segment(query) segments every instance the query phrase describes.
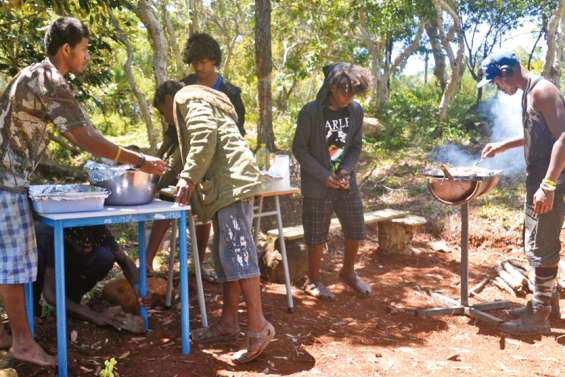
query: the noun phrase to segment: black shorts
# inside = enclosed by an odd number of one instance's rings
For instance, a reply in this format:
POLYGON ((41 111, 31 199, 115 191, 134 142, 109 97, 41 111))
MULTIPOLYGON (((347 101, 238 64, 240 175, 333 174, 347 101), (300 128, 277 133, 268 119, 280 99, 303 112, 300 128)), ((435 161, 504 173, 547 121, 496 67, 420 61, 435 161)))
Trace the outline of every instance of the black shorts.
POLYGON ((356 190, 348 192, 343 190, 339 190, 331 189, 325 198, 317 198, 303 197, 303 218, 304 240, 307 245, 317 245, 327 242, 331 218, 334 211, 341 225, 344 237, 351 240, 363 240, 365 236, 363 208, 360 192, 356 190))

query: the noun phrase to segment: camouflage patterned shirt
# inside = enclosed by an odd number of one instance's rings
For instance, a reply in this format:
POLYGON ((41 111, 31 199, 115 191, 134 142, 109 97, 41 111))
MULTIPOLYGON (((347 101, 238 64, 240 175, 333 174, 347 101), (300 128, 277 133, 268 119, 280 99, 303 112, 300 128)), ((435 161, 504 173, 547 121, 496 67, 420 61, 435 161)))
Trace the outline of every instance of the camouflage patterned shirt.
POLYGON ((29 184, 30 177, 36 168, 47 147, 48 141, 47 132, 48 124, 53 124, 62 134, 74 128, 90 124, 89 120, 82 110, 65 79, 49 60, 45 58, 43 62, 34 64, 23 69, 10 83, 0 98, 0 190, 22 192, 29 184))

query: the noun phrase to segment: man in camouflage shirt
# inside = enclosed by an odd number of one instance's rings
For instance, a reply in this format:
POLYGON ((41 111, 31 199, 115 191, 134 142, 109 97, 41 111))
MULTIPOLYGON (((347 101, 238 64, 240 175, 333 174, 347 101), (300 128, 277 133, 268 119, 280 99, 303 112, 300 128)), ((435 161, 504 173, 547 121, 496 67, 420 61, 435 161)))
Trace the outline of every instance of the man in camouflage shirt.
MULTIPOLYGON (((24 284, 34 282, 37 272, 37 250, 32 215, 27 196, 27 188, 32 174, 39 163, 47 147, 48 124, 53 124, 59 132, 75 145, 95 155, 134 165, 145 172, 161 175, 165 169, 164 162, 156 158, 132 152, 115 145, 98 133, 80 107, 64 77, 68 73, 78 74, 84 70, 89 59, 88 48, 88 29, 81 21, 69 17, 56 19, 48 28, 45 37, 46 59, 23 69, 10 83, 0 98, 0 293, 9 318, 12 336, 10 353, 17 359, 45 366, 55 365, 55 359, 44 351, 32 337, 26 319, 24 284)), ((0 346, 10 346, 4 339, 0 346)))

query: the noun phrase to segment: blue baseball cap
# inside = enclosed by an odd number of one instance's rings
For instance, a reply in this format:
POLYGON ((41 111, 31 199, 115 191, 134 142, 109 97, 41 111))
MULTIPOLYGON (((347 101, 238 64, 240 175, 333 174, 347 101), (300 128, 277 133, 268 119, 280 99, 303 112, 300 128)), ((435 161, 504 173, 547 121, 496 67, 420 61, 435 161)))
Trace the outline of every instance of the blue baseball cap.
POLYGON ((513 52, 504 51, 506 52, 500 52, 494 53, 488 56, 482 63, 482 70, 484 75, 483 79, 477 84, 478 89, 488 83, 492 83, 495 78, 501 74, 503 67, 511 67, 515 65, 520 64, 520 62, 516 54, 513 52))

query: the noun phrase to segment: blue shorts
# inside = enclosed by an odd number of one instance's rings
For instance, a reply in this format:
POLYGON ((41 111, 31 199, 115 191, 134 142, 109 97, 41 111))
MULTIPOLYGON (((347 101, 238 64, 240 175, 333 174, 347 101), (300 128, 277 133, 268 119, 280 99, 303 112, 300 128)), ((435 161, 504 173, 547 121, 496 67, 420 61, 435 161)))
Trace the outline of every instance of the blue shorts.
POLYGON ((5 191, 0 191, 0 284, 23 284, 35 281, 37 273, 37 252, 34 225, 32 217, 32 212, 26 193, 16 193, 5 191))
POLYGON ((243 279, 257 277, 260 275, 256 246, 253 239, 252 233, 253 203, 251 199, 239 201, 221 209, 214 215, 213 220, 214 235, 212 253, 219 282, 237 281, 243 279))

